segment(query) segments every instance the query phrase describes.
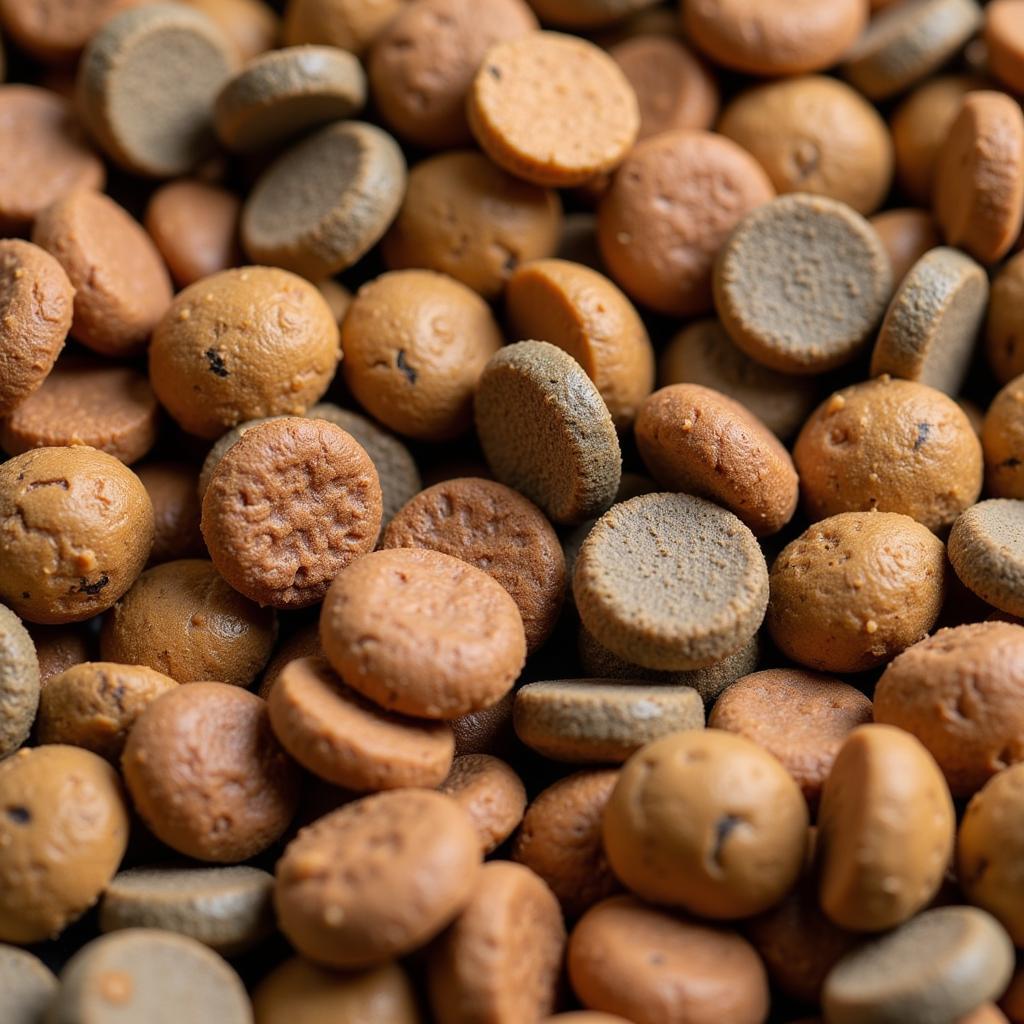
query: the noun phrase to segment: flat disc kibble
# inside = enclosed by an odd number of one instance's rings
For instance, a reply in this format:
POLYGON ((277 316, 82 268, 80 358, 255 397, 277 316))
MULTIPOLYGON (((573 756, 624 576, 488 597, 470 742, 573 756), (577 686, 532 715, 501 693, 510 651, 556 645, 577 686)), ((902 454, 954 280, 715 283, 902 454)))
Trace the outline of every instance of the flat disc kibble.
POLYGON ((965 511, 954 524, 949 540, 949 558, 960 580, 986 602, 1010 614, 1024 617, 1024 501, 1005 499, 991 499, 978 504, 965 511))
POLYGON ((24 950, 8 945, 0 945, 0 990, 4 998, 5 1024, 41 1024, 58 988, 58 983, 54 974, 39 958, 24 950))
POLYGON ((0 759, 9 756, 26 741, 35 719, 40 695, 40 673, 36 650, 31 637, 17 616, 7 608, 0 604, 0 759))
POLYGON ((827 198, 797 194, 781 197, 748 215, 718 253, 714 276, 715 304, 724 326, 734 342, 753 359, 782 372, 815 374, 847 363, 857 355, 880 320, 891 292, 891 268, 887 253, 871 226, 849 206, 827 198))
POLYGON ((326 277, 354 264, 380 239, 398 211, 405 188, 406 171, 404 157, 392 137, 373 125, 352 121, 333 124, 304 140, 278 158, 260 178, 243 208, 241 232, 244 249, 255 262, 284 267, 313 279, 326 277))
POLYGON ((572 587, 583 624, 603 645, 624 658, 653 669, 688 669, 708 665, 736 651, 755 633, 763 619, 768 599, 768 574, 764 558, 752 533, 732 514, 707 501, 686 494, 647 494, 617 505, 597 522, 578 554, 572 587))

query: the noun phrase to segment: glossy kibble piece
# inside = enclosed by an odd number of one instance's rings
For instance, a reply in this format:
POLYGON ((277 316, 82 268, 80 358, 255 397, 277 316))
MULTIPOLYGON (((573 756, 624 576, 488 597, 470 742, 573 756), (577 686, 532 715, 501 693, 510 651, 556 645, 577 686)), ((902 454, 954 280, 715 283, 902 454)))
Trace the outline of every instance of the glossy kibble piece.
POLYGON ((847 363, 859 353, 881 318, 892 289, 892 275, 888 255, 870 224, 847 205, 828 198, 799 194, 782 197, 747 215, 717 255, 714 278, 715 305, 724 327, 734 342, 752 358, 784 373, 818 373, 847 363))
POLYGON ((908 649, 888 666, 875 688, 874 719, 901 728, 917 737, 939 764, 955 796, 970 796, 996 773, 1024 759, 1024 743, 1021 738, 1021 696, 1024 680, 1020 659, 1024 644, 1024 627, 1008 622, 978 622, 941 631, 908 649))
POLYGON ((928 252, 942 244, 936 224, 929 211, 910 208, 898 208, 883 211, 870 218, 869 222, 878 235, 890 259, 893 286, 898 287, 912 267, 928 252))
POLYGON ((0 763, 0 871, 0 941, 27 944, 54 937, 95 903, 118 868, 127 846, 129 820, 116 770, 96 755, 78 748, 52 745, 22 750, 0 763))
POLYGON ((1024 92, 1024 7, 1019 0, 996 0, 986 7, 984 36, 987 46, 990 67, 997 78, 1018 95, 1024 92))
POLYGON ((495 44, 487 52, 473 82, 467 99, 470 128, 486 154, 504 169, 535 184, 552 187, 576 186, 617 167, 637 137, 640 120, 635 93, 615 61, 593 44, 579 38, 548 32, 530 34, 495 44))
POLYGON ((1012 379, 996 394, 985 416, 981 434, 985 465, 986 486, 990 495, 999 498, 1024 498, 1024 473, 1021 454, 1024 449, 1024 375, 1012 379))
POLYGON ((360 55, 402 9, 405 0, 377 0, 369 4, 362 0, 288 0, 283 27, 283 41, 287 46, 308 43, 335 46, 360 55))
POLYGON ((224 271, 198 281, 178 294, 155 330, 149 352, 150 379, 158 398, 184 430, 210 440, 242 421, 279 414, 302 415, 325 392, 340 359, 337 324, 328 305, 314 285, 286 271, 267 267, 246 267, 224 271))
POLYGON ((5 239, 0 242, 0 370, 0 417, 6 417, 22 402, 40 387, 50 372, 63 346, 71 325, 74 288, 60 264, 42 248, 18 239, 5 239))
POLYGON ((601 254, 615 281, 635 300, 663 314, 695 316, 712 308, 711 270, 716 253, 737 224, 751 210, 772 199, 775 189, 757 161, 733 141, 709 132, 671 131, 646 139, 632 149, 599 205, 598 234, 601 254))
POLYGON ((227 40, 210 19, 182 4, 145 5, 112 18, 89 40, 77 72, 77 102, 90 132, 111 159, 133 174, 159 178, 185 174, 213 152, 215 141, 212 122, 213 101, 231 70, 234 55, 227 40))
POLYGON ((312 279, 324 278, 354 264, 381 238, 398 211, 405 188, 406 170, 403 155, 392 137, 375 126, 357 121, 342 121, 325 127, 284 152, 260 177, 244 205, 241 228, 243 247, 254 262, 283 267, 312 279))
POLYGON ((33 226, 32 240, 53 255, 63 267, 76 291, 71 336, 105 356, 135 355, 142 351, 152 331, 171 303, 171 281, 155 245, 142 228, 118 203, 99 193, 80 188, 41 211, 33 226))
POLYGON ((110 607, 131 586, 147 561, 154 534, 153 507, 139 479, 115 458, 85 446, 62 448, 43 448, 24 453, 0 464, 0 599, 21 617, 37 623, 60 623, 84 620, 110 607))
POLYGON ((526 791, 520 778, 506 762, 488 754, 470 754, 456 757, 447 776, 438 788, 442 792, 450 796, 465 809, 476 827, 485 855, 491 853, 509 837, 522 820, 526 805, 526 791))
POLYGON ((822 909, 834 923, 851 930, 871 932, 889 929, 907 920, 928 904, 937 892, 952 854, 955 820, 950 792, 934 759, 913 736, 891 726, 872 724, 855 729, 841 747, 822 790, 818 819, 819 896, 822 909))
POLYGON ((36 716, 40 693, 40 671, 38 658, 32 638, 18 617, 6 607, 0 604, 0 760, 13 753, 27 740, 36 716))
POLYGON ((206 552, 200 529, 201 506, 196 491, 197 474, 195 467, 188 464, 170 461, 147 462, 136 468, 136 473, 146 489, 154 508, 155 532, 149 563, 153 565, 184 558, 196 557, 206 552))
POLYGON ((266 702, 239 687, 215 682, 201 682, 175 688, 150 703, 129 734, 122 761, 125 780, 137 811, 156 836, 177 852, 204 861, 235 864, 261 852, 281 837, 294 815, 298 794, 298 770, 272 734, 266 702), (222 784, 225 777, 235 780, 230 788, 222 784))
POLYGON ((57 977, 37 956, 11 945, 0 945, 0 987, 5 997, 5 1012, 8 1024, 36 1024, 43 1020, 58 988, 57 977))
POLYGON ((637 1024, 654 1024, 675 1019, 692 1024, 714 1024, 725 1019, 735 1024, 758 1024, 766 1019, 769 1006, 768 981, 761 961, 749 943, 738 934, 650 907, 631 896, 617 896, 596 905, 582 918, 570 936, 567 961, 570 982, 585 1007, 618 1015, 637 1024))
POLYGON ((1024 501, 1004 499, 992 499, 978 503, 963 513, 955 523, 949 537, 949 558, 960 580, 976 595, 1007 614, 1024 617, 1024 507, 1024 501))
POLYGON ((952 524, 959 514, 977 500, 982 485, 981 445, 965 413, 951 398, 924 384, 884 377, 843 388, 821 404, 806 422, 792 452, 800 476, 803 505, 814 521, 846 511, 876 510, 907 514, 937 533, 952 524))
POLYGON ((450 923, 468 903, 480 878, 481 851, 477 834, 465 812, 449 796, 424 790, 407 789, 363 798, 334 811, 300 832, 277 863, 275 905, 281 930, 301 954, 318 963, 344 969, 367 967, 386 962, 422 946, 450 923))

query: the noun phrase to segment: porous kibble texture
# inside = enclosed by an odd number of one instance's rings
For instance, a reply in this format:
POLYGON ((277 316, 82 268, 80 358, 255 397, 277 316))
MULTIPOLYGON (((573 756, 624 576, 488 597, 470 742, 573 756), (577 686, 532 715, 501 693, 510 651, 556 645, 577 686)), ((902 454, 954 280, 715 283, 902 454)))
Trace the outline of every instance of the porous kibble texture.
POLYGON ((27 740, 36 716, 40 695, 40 665, 33 639, 16 614, 0 604, 0 758, 9 756, 27 740))
POLYGON ((1012 379, 996 394, 984 418, 981 435, 985 466, 986 490, 994 498, 1015 499, 1024 497, 1024 414, 1024 374, 1012 379))
POLYGON ((470 817, 478 833, 485 855, 491 853, 509 837, 522 820, 526 806, 526 790, 520 778, 506 762, 488 754, 469 754, 456 757, 447 776, 438 788, 462 806, 470 817))
POLYGON ((961 515, 955 524, 949 538, 949 558, 960 580, 974 593, 991 605, 1010 615, 1024 617, 1024 502, 1006 499, 990 499, 974 506, 961 515))

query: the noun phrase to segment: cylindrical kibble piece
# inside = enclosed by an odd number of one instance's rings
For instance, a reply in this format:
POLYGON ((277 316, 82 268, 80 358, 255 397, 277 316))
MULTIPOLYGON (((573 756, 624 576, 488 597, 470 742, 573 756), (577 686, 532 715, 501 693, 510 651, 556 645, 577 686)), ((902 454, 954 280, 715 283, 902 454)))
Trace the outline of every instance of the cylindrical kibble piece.
POLYGON ((1010 615, 1024 618, 1024 501, 1005 499, 990 499, 971 507, 958 518, 950 534, 948 547, 950 560, 961 582, 983 600, 1010 615))
POLYGON ((40 665, 32 638, 17 615, 0 604, 0 759, 6 758, 25 743, 35 720, 40 696, 40 665))

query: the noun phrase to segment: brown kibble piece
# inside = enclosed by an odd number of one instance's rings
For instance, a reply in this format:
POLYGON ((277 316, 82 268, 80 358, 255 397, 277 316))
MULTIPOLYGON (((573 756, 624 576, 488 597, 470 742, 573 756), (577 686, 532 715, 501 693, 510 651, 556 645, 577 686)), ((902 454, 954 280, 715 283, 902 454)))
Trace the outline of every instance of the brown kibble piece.
POLYGON ((1018 254, 1004 264, 995 277, 991 289, 986 330, 986 351, 989 363, 999 383, 1005 385, 1024 372, 1024 254, 1018 254))
POLYGON ((579 31, 609 26, 626 19, 627 26, 644 16, 641 12, 655 4, 657 0, 530 0, 531 6, 545 23, 579 31))
POLYGON ((488 753, 509 756, 517 749, 512 722, 514 695, 510 690, 503 698, 489 707, 451 720, 449 724, 455 736, 455 755, 460 756, 465 754, 488 753))
POLYGON ((6 607, 0 604, 0 760, 9 756, 25 743, 35 720, 40 697, 40 667, 33 639, 18 617, 6 607))
POLYGON ((985 7, 985 26, 984 37, 987 47, 989 64, 995 76, 1012 91, 1018 94, 1024 93, 1024 4, 1019 0, 996 0, 985 7))
POLYGON ((155 565, 174 560, 203 556, 206 552, 200 529, 201 508, 196 489, 197 474, 194 466, 172 461, 148 462, 136 468, 136 473, 146 489, 154 508, 155 532, 149 563, 155 565))
POLYGON ((978 622, 941 631, 917 644, 890 663, 877 684, 874 699, 874 720, 901 728, 917 737, 939 764, 954 796, 970 796, 992 776, 1024 758, 1021 694, 1024 690, 1024 663, 1021 659, 1024 648, 1024 627, 1006 622, 978 622))
POLYGON ((411 499, 397 514, 386 529, 380 545, 384 548, 430 548, 477 566, 502 585, 514 599, 522 617, 529 652, 541 647, 556 625, 566 587, 565 561, 557 534, 542 513, 532 502, 501 483, 477 478, 456 478, 427 488, 411 499))
POLYGON ((145 0, 79 0, 71 6, 60 0, 1 0, 0 5, 0 21, 5 31, 18 47, 45 63, 57 64, 74 59, 91 37, 110 18, 122 11, 141 4, 145 0))
POLYGON ((43 687, 50 679, 75 665, 90 660, 94 646, 91 629, 89 623, 51 626, 30 625, 29 633, 35 646, 39 667, 40 682, 43 687))
POLYGON ((534 33, 495 44, 487 51, 467 97, 470 128, 483 149, 500 167, 539 186, 562 187, 581 185, 600 174, 613 170, 623 159, 636 139, 639 128, 639 112, 635 92, 616 63, 595 45, 583 39, 550 32, 534 33))
POLYGON ((235 51, 240 63, 248 60, 270 49, 275 45, 280 34, 279 18, 265 0, 184 0, 191 6, 199 10, 215 23, 235 51))
POLYGON ((1019 102, 1003 93, 983 90, 967 94, 938 158, 935 183, 934 203, 937 219, 949 244, 964 249, 984 264, 994 264, 1009 251, 1020 234, 1024 213, 1024 117, 1019 102))
POLYGON ((1011 615, 1024 617, 1024 500, 991 499, 979 503, 964 512, 955 523, 949 538, 949 558, 960 580, 973 592, 989 604, 1011 615))
POLYGON ((838 679, 795 668, 781 668, 756 672, 739 679, 719 697, 708 720, 708 727, 736 733, 758 744, 779 760, 798 784, 809 804, 815 806, 836 755, 847 735, 856 727, 871 721, 872 703, 863 693, 838 679))
POLYGON ((484 854, 490 854, 507 839, 522 821, 526 805, 526 791, 520 778, 506 762, 487 754, 469 754, 456 757, 447 776, 438 788, 461 805, 470 817, 478 833, 484 854))
POLYGON ((934 759, 915 737, 888 725, 870 724, 855 729, 840 748, 822 791, 818 817, 817 857, 820 868, 819 896, 822 909, 838 926, 857 931, 883 931, 908 920, 930 902, 939 889, 953 849, 955 818, 950 792, 934 759))
POLYGON ((450 719, 492 705, 511 689, 525 662, 526 645, 522 621, 515 601, 499 583, 471 564, 438 551, 415 548, 400 548, 372 553, 356 561, 336 577, 325 598, 321 614, 321 640, 328 660, 347 684, 386 709, 433 719, 450 719))
POLYGON ((878 235, 889 257, 892 268, 892 279, 894 287, 898 287, 911 269, 928 251, 940 246, 941 242, 934 219, 929 211, 910 208, 898 208, 881 212, 870 218, 869 222, 878 235))
POLYGON ((58 981, 52 971, 35 955, 11 945, 0 945, 0 988, 4 993, 8 1024, 36 1024, 43 1019, 58 989, 58 981))
POLYGON ((422 946, 450 923, 470 901, 479 879, 481 857, 478 837, 467 815, 452 798, 432 791, 409 789, 365 797, 335 811, 300 832, 277 863, 275 902, 280 928, 300 953, 327 966, 349 969, 381 964, 422 946))
POLYGON ((299 772, 272 733, 266 702, 241 688, 218 682, 200 682, 171 689, 146 707, 129 734, 122 761, 124 778, 138 813, 157 837, 179 853, 204 861, 231 863, 243 862, 279 840, 294 816, 298 797, 299 772))
POLYGON ((659 312, 674 315, 697 315, 712 308, 711 270, 715 255, 730 233, 749 211, 772 199, 774 190, 767 175, 753 157, 732 141, 711 132, 670 131, 637 143, 621 166, 599 207, 598 232, 601 254, 615 280, 631 297, 659 312))
POLYGON ((197 497, 201 505, 215 470, 228 450, 246 433, 255 426, 281 417, 261 417, 245 421, 238 424, 220 435, 207 452, 198 475, 197 484, 197 497))
POLYGON ((996 394, 985 416, 981 436, 985 465, 986 487, 989 494, 998 498, 1024 498, 1024 374, 1012 379, 996 394))
POLYGON ((171 303, 171 281, 157 250, 141 226, 112 199, 87 189, 76 190, 40 212, 33 226, 32 240, 58 259, 75 289, 72 336, 103 355, 114 356, 136 355, 144 349, 148 337, 171 303))
POLYGON ((285 45, 295 45, 308 43, 335 46, 360 55, 401 10, 407 0, 375 0, 371 3, 361 0, 289 0, 284 19, 283 33, 285 45))
POLYGON ((147 561, 155 532, 152 505, 138 477, 113 457, 85 446, 35 449, 0 464, 0 599, 22 617, 33 622, 52 624, 84 620, 110 607, 131 586, 147 561))
POLYGON ((23 750, 0 762, 0 925, 0 941, 27 945, 55 936, 95 903, 117 870, 127 846, 129 821, 116 771, 98 756, 79 748, 52 745, 23 750))
POLYGON ((278 644, 264 670, 257 692, 259 696, 268 701, 271 692, 285 667, 293 660, 309 657, 323 657, 319 637, 319 623, 315 620, 302 626, 278 644))

